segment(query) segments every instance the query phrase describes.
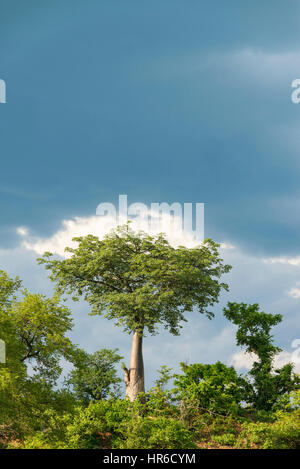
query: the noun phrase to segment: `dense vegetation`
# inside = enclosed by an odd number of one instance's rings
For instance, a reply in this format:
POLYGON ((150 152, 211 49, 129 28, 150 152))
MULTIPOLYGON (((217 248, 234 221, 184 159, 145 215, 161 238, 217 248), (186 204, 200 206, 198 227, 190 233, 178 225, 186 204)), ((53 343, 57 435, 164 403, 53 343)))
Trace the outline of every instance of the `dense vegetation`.
MULTIPOLYGON (((0 338, 6 342, 6 363, 0 363, 0 448, 76 448, 80 449, 97 448, 168 448, 300 448, 300 377, 294 373, 292 364, 288 364, 279 369, 274 369, 274 359, 280 349, 273 344, 272 328, 282 320, 281 315, 262 312, 257 304, 229 303, 224 309, 224 316, 237 326, 236 343, 255 355, 256 359, 249 373, 240 376, 234 368, 219 362, 212 364, 181 364, 181 372, 176 374, 165 366, 161 367, 154 387, 147 392, 139 392, 136 399, 124 398, 119 374, 122 357, 117 350, 103 348, 90 355, 71 342, 68 335, 72 328, 72 316, 59 290, 50 298, 23 290, 20 279, 11 279, 4 271, 0 271, 0 338), (64 361, 74 366, 63 383, 57 386, 64 361)), ((136 330, 138 319, 136 315, 130 316, 126 309, 132 300, 131 307, 152 295, 149 284, 158 289, 162 267, 160 255, 167 256, 170 262, 164 269, 168 279, 159 286, 160 299, 155 306, 156 322, 160 323, 159 303, 169 323, 176 328, 182 315, 179 308, 182 304, 187 280, 194 280, 194 290, 186 307, 192 307, 196 298, 202 306, 215 302, 222 285, 212 278, 227 270, 216 255, 216 245, 208 244, 203 251, 171 251, 161 237, 157 242, 150 265, 143 250, 123 264, 123 271, 131 262, 141 267, 135 278, 125 275, 128 280, 136 282, 137 287, 130 301, 125 292, 103 292, 105 304, 110 302, 117 318, 128 325, 132 320, 131 331, 136 330), (170 288, 171 269, 175 274, 178 298, 173 300, 170 288), (206 299, 196 292, 197 281, 206 281, 206 299), (176 263, 184 262, 186 268, 181 275, 176 263), (196 259, 202 254, 205 261, 202 266, 196 259), (218 264, 213 273, 212 260, 218 264), (154 261, 158 262, 154 273, 154 261), (208 272, 205 278, 205 264, 208 272), (194 263, 193 270, 189 262, 194 263), (121 301, 119 310, 116 306, 121 301)), ((84 264, 85 274, 104 261, 111 264, 112 259, 107 251, 107 245, 100 245, 102 257, 84 264)), ((53 264, 61 270, 63 281, 69 282, 75 263, 53 264)), ((91 292, 93 275, 86 284, 76 285, 79 290, 85 287, 98 309, 98 287, 91 292)), ((89 237, 81 246, 81 250, 90 248, 89 242, 95 247, 96 239, 89 237)), ((114 240, 116 249, 124 248, 119 238, 114 240)), ((142 243, 151 248, 151 240, 143 238, 142 243)), ((145 324, 152 324, 144 310, 145 324)), ((138 241, 130 237, 130 242, 138 241)))

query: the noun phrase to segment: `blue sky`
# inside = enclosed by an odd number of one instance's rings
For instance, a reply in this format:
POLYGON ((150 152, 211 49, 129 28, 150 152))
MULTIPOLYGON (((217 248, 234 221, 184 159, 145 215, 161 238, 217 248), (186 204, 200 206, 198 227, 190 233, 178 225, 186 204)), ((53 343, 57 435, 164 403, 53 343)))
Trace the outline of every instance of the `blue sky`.
MULTIPOLYGON (((205 226, 206 236, 232 244, 236 249, 223 253, 235 266, 230 276, 231 294, 223 300, 259 301, 266 310, 285 313, 286 323, 278 328, 277 338, 286 351, 292 340, 300 336, 298 316, 299 240, 300 106, 291 102, 291 81, 300 77, 300 3, 295 0, 224 1, 132 0, 54 0, 50 2, 11 0, 0 0, 0 76, 7 84, 7 104, 0 104, 0 146, 1 162, 0 185, 0 263, 12 275, 21 274, 27 286, 50 292, 49 281, 35 262, 36 253, 23 248, 16 228, 26 226, 38 239, 49 239, 60 229, 62 220, 95 215, 96 206, 103 201, 116 202, 119 194, 128 194, 129 202, 204 202, 206 206, 205 226)), ((232 355, 234 334, 220 314, 213 323, 194 316, 180 339, 165 338, 169 343, 163 363, 172 363, 171 356, 180 357, 186 343, 191 360, 211 361, 232 355), (221 348, 209 346, 204 336, 212 343, 223 344, 221 348)), ((116 346, 121 333, 109 323, 97 318, 87 318, 87 306, 73 306, 77 320, 73 337, 85 347, 116 346)), ((158 353, 159 335, 146 352, 150 360, 158 353)), ((130 343, 125 335, 120 344, 126 353, 130 343)))

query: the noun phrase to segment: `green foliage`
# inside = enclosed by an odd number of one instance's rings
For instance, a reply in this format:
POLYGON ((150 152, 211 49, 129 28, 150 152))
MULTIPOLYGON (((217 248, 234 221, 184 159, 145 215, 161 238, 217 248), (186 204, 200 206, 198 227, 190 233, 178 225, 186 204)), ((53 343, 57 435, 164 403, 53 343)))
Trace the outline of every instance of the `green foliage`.
POLYGON ((117 354, 118 349, 111 350, 105 348, 92 354, 81 351, 78 355, 75 369, 70 372, 67 382, 72 388, 77 399, 87 403, 91 400, 107 399, 109 397, 118 397, 120 394, 120 384, 122 380, 117 376, 117 372, 115 366, 123 357, 117 354))
POLYGON ((220 445, 231 446, 229 443, 229 437, 233 441, 233 437, 224 436, 227 438, 227 442, 221 442, 223 435, 233 435, 236 443, 241 428, 241 424, 244 420, 244 417, 233 415, 217 415, 214 413, 200 412, 195 414, 192 423, 189 428, 194 437, 195 441, 208 446, 217 447, 220 445))
POLYGON ((300 408, 300 389, 297 390, 290 393, 288 401, 285 406, 285 410, 288 411, 295 410, 300 408))
MULTIPOLYGON (((175 407, 170 413, 172 406, 163 414, 158 412, 160 406, 148 405, 152 397, 148 395, 145 404, 143 398, 133 402, 117 399, 106 401, 91 401, 87 407, 78 406, 69 408, 66 412, 61 413, 59 407, 55 410, 46 410, 43 417, 38 420, 42 423, 28 433, 23 442, 18 446, 28 449, 102 449, 106 448, 125 449, 180 449, 195 448, 197 442, 206 447, 217 447, 228 446, 258 448, 299 448, 300 424, 299 394, 295 394, 285 410, 270 414, 268 422, 251 421, 249 417, 219 416, 212 413, 200 412, 195 417, 193 427, 189 428, 180 421, 178 412, 175 407)), ((17 443, 10 443, 6 447, 15 447, 17 443)), ((152 398, 160 399, 160 393, 152 398)))
POLYGON ((17 298, 16 294, 21 287, 22 283, 18 276, 14 279, 10 279, 6 272, 0 269, 0 306, 1 310, 3 310, 10 307, 12 302, 17 298))
POLYGON ((176 249, 171 246, 163 235, 151 236, 142 232, 134 233, 127 224, 114 230, 102 240, 92 235, 73 239, 79 243, 76 249, 66 248, 66 252, 70 254, 69 258, 62 260, 54 260, 51 253, 45 253, 39 262, 44 263, 51 272, 50 277, 56 283, 58 292, 71 293, 76 301, 81 295, 92 307, 92 314, 103 314, 106 318, 115 320, 117 326, 122 326, 127 332, 136 331, 142 333, 147 328, 150 334, 155 333, 157 325, 162 324, 173 334, 177 335, 181 326, 180 323, 185 320, 184 312, 191 311, 194 307, 211 318, 214 314, 206 309, 217 301, 220 291, 228 288, 227 285, 218 281, 221 275, 230 269, 229 265, 224 265, 218 254, 218 245, 208 239, 200 247, 189 249, 182 247, 176 249))
POLYGON ((280 402, 282 401, 283 396, 300 387, 300 378, 293 373, 293 364, 288 364, 279 369, 274 370, 272 365, 275 355, 282 350, 273 345, 273 337, 271 334, 271 328, 282 321, 282 316, 279 314, 274 315, 259 311, 259 304, 248 305, 244 303, 228 303, 227 308, 224 308, 224 316, 238 326, 236 337, 237 339, 237 345, 245 346, 247 352, 253 353, 257 356, 258 360, 254 362, 253 366, 249 374, 253 381, 253 385, 248 390, 247 402, 251 403, 256 410, 270 410, 280 402))
POLYGON ((257 304, 248 305, 244 303, 232 303, 228 302, 227 308, 224 308, 224 316, 238 326, 238 330, 236 335, 237 341, 237 345, 246 346, 246 350, 257 354, 261 360, 272 359, 275 354, 281 350, 272 344, 273 338, 270 332, 271 328, 282 321, 282 315, 278 314, 274 315, 259 311, 259 305, 257 304))
POLYGON ((174 403, 176 399, 171 390, 164 390, 158 387, 153 387, 155 388, 150 389, 148 393, 145 394, 144 402, 146 402, 147 414, 157 417, 178 417, 178 409, 174 403))
POLYGON ((110 443, 111 432, 127 417, 128 401, 97 401, 90 403, 87 407, 77 406, 72 412, 61 414, 54 412, 49 415, 48 425, 44 430, 31 435, 25 439, 24 444, 25 448, 41 448, 68 449, 101 449, 110 443))
POLYGON ((247 448, 256 447, 264 449, 300 449, 300 410, 299 408, 290 412, 278 411, 275 415, 275 421, 272 423, 261 422, 253 423, 245 423, 243 426, 242 431, 236 444, 237 447, 243 447, 247 448))
POLYGON ((179 421, 164 417, 158 417, 146 416, 143 417, 132 419, 121 426, 121 436, 115 440, 114 447, 121 449, 149 449, 153 448, 158 449, 183 449, 194 448, 196 447, 193 441, 193 438, 188 429, 179 421))
POLYGON ((20 446, 21 448, 28 449, 67 449, 66 441, 66 437, 68 426, 72 424, 76 408, 74 408, 72 413, 67 412, 67 409, 64 413, 60 413, 49 408, 45 413, 45 419, 43 423, 43 427, 31 433, 27 434, 20 446))
POLYGON ((172 368, 169 368, 164 365, 162 365, 159 370, 157 370, 159 374, 159 378, 155 381, 156 386, 160 389, 164 389, 164 388, 174 376, 172 373, 172 368))
POLYGON ((8 438, 20 438, 37 430, 43 425, 47 410, 67 411, 74 403, 73 397, 66 391, 54 391, 52 387, 61 373, 60 358, 72 359, 75 348, 65 334, 72 328, 72 322, 68 308, 60 304, 60 299, 57 295, 49 299, 42 295, 32 294, 27 291, 19 292, 22 283, 18 278, 14 280, 10 279, 5 272, 0 271, 0 338, 6 342, 6 363, 0 365, 0 444, 4 444, 8 438), (27 368, 29 362, 33 372, 33 376, 28 376, 27 368))
POLYGON ((35 372, 45 379, 55 382, 61 373, 61 368, 59 364, 62 357, 72 360, 74 348, 70 340, 66 337, 66 333, 72 329, 72 321, 69 309, 65 306, 60 304, 60 298, 56 295, 52 298, 47 298, 43 295, 37 294, 32 294, 25 290, 21 299, 13 298, 5 308, 0 308, 0 338, 6 342, 7 362, 5 366, 20 372, 29 361, 35 372))
POLYGON ((65 447, 73 449, 99 449, 104 447, 107 438, 107 434, 110 427, 106 420, 107 405, 103 402, 95 402, 97 403, 92 403, 86 408, 78 408, 72 421, 66 428, 65 442, 65 447))
POLYGON ((42 431, 49 426, 49 414, 56 413, 60 415, 64 413, 71 412, 75 405, 75 401, 72 395, 65 390, 54 390, 49 383, 37 378, 26 378, 18 376, 7 369, 2 369, 0 373, 0 445, 10 440, 16 440, 33 435, 37 432, 42 431))
POLYGON ((223 446, 234 446, 236 442, 236 438, 235 434, 229 433, 224 433, 221 435, 217 435, 213 436, 213 441, 223 446))
POLYGON ((199 364, 187 365, 181 362, 182 375, 175 375, 175 388, 178 398, 181 402, 181 410, 183 417, 189 420, 193 418, 193 415, 197 415, 202 412, 209 412, 226 415, 230 413, 235 414, 240 410, 240 405, 244 397, 246 384, 244 379, 238 376, 233 367, 228 367, 220 362, 209 365, 199 364))
POLYGON ((57 415, 52 415, 49 427, 46 431, 36 433, 26 439, 23 446, 27 449, 42 448, 77 449, 131 448, 135 449, 150 448, 194 448, 195 446, 192 440, 192 436, 186 428, 177 420, 169 419, 165 417, 155 417, 141 414, 142 404, 137 402, 131 403, 126 400, 113 400, 92 402, 86 407, 79 407, 75 409, 75 413, 61 416, 57 415))

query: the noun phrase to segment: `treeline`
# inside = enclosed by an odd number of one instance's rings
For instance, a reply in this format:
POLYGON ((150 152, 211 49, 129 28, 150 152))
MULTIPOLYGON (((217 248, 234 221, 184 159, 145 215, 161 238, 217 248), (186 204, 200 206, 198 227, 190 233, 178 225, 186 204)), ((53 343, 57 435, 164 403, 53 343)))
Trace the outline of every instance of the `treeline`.
POLYGON ((121 379, 118 375, 122 358, 116 350, 103 349, 90 355, 76 346, 66 337, 72 328, 71 312, 58 295, 50 298, 23 290, 19 278, 11 279, 1 270, 0 277, 0 338, 6 342, 6 363, 0 364, 0 443, 2 448, 159 448, 218 448, 223 447, 254 448, 300 448, 300 378, 294 373, 292 364, 273 370, 274 357, 281 350, 273 344, 271 328, 281 321, 281 316, 261 312, 257 304, 252 305, 229 303, 224 310, 225 317, 237 325, 237 344, 242 346, 246 351, 254 353, 257 358, 248 374, 241 376, 232 368, 220 362, 213 364, 181 364, 181 373, 175 374, 168 368, 162 365, 155 386, 147 393, 141 393, 134 402, 122 397, 121 379), (56 386, 62 371, 61 363, 62 359, 72 363, 73 368, 59 390, 56 386))
POLYGON ((250 372, 243 376, 238 375, 234 368, 219 362, 215 364, 181 364, 181 373, 177 375, 163 365, 155 385, 148 393, 144 390, 143 336, 155 334, 160 325, 174 335, 179 334, 188 312, 197 311, 211 319, 214 315, 211 308, 218 300, 221 291, 229 287, 219 279, 232 268, 224 263, 218 252, 219 245, 208 239, 196 248, 172 247, 163 235, 151 236, 142 232, 134 233, 128 224, 116 229, 101 240, 92 235, 74 239, 79 245, 75 248, 66 248, 66 258, 61 261, 48 252, 38 261, 50 271, 50 278, 55 284, 55 295, 51 298, 24 290, 19 278, 11 279, 4 271, 0 271, 0 338, 6 343, 6 363, 0 363, 0 447, 5 448, 154 448, 160 449, 209 447, 300 448, 300 380, 291 363, 274 370, 274 358, 280 350, 273 342, 272 328, 282 320, 282 315, 262 312, 258 304, 230 303, 224 309, 224 316, 237 327, 236 344, 256 357, 250 372), (83 297, 91 307, 91 314, 103 315, 132 335, 132 348, 129 368, 123 362, 117 350, 102 349, 90 355, 72 343, 68 337, 73 325, 71 312, 65 303, 65 294, 70 294, 75 302, 83 297), (71 362, 73 369, 58 388, 63 362, 71 362), (127 396, 122 396, 118 371, 122 366, 127 396))

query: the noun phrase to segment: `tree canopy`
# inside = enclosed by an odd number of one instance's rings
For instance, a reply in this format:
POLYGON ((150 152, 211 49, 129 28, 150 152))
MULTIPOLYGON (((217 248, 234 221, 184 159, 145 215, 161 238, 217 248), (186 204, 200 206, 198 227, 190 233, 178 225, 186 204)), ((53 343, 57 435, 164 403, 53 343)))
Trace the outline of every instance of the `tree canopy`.
POLYGON ((142 232, 134 233, 127 224, 118 228, 101 240, 91 235, 74 239, 79 245, 75 248, 66 247, 66 253, 71 256, 63 260, 54 259, 51 253, 45 253, 39 262, 45 264, 47 269, 51 270, 50 278, 55 281, 59 292, 70 293, 76 301, 82 295, 91 306, 93 314, 103 314, 106 318, 115 320, 116 325, 123 327, 126 332, 138 331, 142 333, 146 328, 151 335, 155 333, 158 325, 161 324, 173 334, 177 335, 181 326, 181 322, 186 320, 184 314, 194 308, 212 318, 214 314, 208 309, 217 301, 221 290, 229 288, 226 284, 218 281, 222 274, 229 271, 230 266, 223 264, 218 252, 218 245, 209 239, 198 247, 190 249, 182 246, 177 248, 172 247, 163 235, 151 236, 142 232))

